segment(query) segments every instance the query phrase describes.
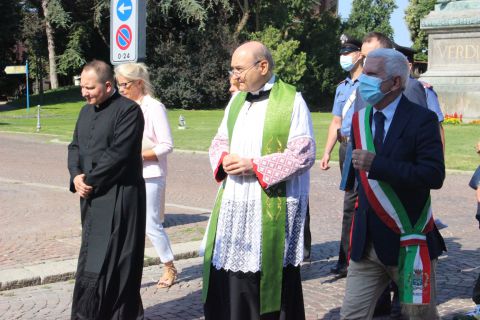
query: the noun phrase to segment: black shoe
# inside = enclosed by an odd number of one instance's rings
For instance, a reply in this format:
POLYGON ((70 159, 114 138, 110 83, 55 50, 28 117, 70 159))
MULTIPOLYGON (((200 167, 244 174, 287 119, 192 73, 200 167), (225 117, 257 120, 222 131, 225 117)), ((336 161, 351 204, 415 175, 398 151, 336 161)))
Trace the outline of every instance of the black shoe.
POLYGON ((393 302, 391 306, 390 317, 392 319, 402 319, 401 305, 394 305, 393 302))
POLYGON ((399 299, 398 292, 398 288, 396 292, 394 292, 393 298, 391 303, 391 307, 390 318, 393 319, 402 319, 401 305, 399 299))
POLYGON ((346 264, 341 263, 337 263, 335 266, 330 269, 330 272, 334 274, 339 274, 343 271, 346 271, 347 267, 346 264))
POLYGON ((337 275, 336 277, 337 279, 344 278, 347 276, 347 265, 343 264, 338 264, 334 267, 333 267, 330 269, 331 273, 337 275))

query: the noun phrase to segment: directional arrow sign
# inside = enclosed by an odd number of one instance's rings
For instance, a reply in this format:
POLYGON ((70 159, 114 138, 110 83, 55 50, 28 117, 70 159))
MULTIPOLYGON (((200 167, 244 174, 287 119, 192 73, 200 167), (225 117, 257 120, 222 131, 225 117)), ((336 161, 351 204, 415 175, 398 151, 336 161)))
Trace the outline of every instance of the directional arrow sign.
POLYGON ((4 70, 6 74, 25 74, 26 72, 26 66, 24 65, 20 65, 16 66, 6 66, 4 70))
POLYGON ((132 13, 132 8, 133 8, 131 0, 119 0, 119 1, 117 4, 117 12, 118 18, 122 21, 127 21, 130 17, 132 13))

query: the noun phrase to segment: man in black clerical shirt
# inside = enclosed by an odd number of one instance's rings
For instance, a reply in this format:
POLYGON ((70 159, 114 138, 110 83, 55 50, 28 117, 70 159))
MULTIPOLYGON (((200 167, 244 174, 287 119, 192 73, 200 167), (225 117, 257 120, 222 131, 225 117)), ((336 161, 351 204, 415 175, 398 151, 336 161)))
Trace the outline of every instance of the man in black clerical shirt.
POLYGON ((70 191, 78 194, 80 198, 82 229, 82 238, 73 297, 71 319, 143 319, 143 309, 140 293, 140 287, 142 275, 145 231, 145 185, 142 175, 141 145, 144 123, 142 111, 136 103, 119 95, 115 88, 114 76, 111 67, 103 61, 94 60, 84 66, 81 76, 81 92, 87 103, 80 112, 76 125, 72 141, 68 147, 68 167, 70 174, 70 191))

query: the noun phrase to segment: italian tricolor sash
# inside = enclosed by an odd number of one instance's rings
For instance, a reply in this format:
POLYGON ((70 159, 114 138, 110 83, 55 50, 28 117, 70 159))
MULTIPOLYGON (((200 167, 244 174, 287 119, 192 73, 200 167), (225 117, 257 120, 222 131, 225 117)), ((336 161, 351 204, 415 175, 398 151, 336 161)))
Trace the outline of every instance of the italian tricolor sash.
MULTIPOLYGON (((428 304, 430 300, 430 294, 431 286, 430 282, 431 268, 430 260, 426 238, 426 234, 433 226, 433 221, 430 196, 427 200, 420 217, 413 227, 404 206, 390 185, 382 181, 368 179, 366 172, 361 170, 359 174, 362 185, 369 203, 380 220, 394 232, 400 235, 400 249, 398 266, 399 274, 399 286, 400 301, 405 304, 428 304)), ((370 123, 370 119, 372 111, 372 105, 353 114, 353 124, 355 148, 375 152, 370 123)))
MULTIPOLYGON (((285 237, 286 211, 286 182, 281 182, 262 192, 262 248, 260 286, 260 313, 262 314, 279 311, 281 306, 281 300, 285 237)), ((262 155, 285 151, 287 146, 294 101, 296 93, 296 88, 281 81, 277 80, 271 90, 266 112, 262 140, 262 155)), ((202 299, 205 304, 209 285, 210 269, 214 246, 219 213, 221 205, 225 181, 219 189, 209 224, 204 257, 202 299)), ((245 102, 246 92, 240 92, 235 98, 231 105, 227 120, 229 141, 232 141, 233 130, 239 113, 245 102)))

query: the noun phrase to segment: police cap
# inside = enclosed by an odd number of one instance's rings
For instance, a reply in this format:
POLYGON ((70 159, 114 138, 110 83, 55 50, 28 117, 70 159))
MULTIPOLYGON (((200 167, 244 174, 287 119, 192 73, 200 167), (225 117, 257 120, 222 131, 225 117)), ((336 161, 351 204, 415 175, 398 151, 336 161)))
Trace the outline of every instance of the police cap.
POLYGON ((414 62, 414 58, 415 50, 409 47, 401 46, 395 43, 394 46, 395 50, 399 51, 400 52, 405 55, 405 56, 410 63, 412 63, 414 62))
POLYGON ((360 51, 361 50, 362 42, 349 36, 345 34, 341 34, 343 35, 340 37, 341 45, 340 54, 346 54, 352 52, 360 51))

